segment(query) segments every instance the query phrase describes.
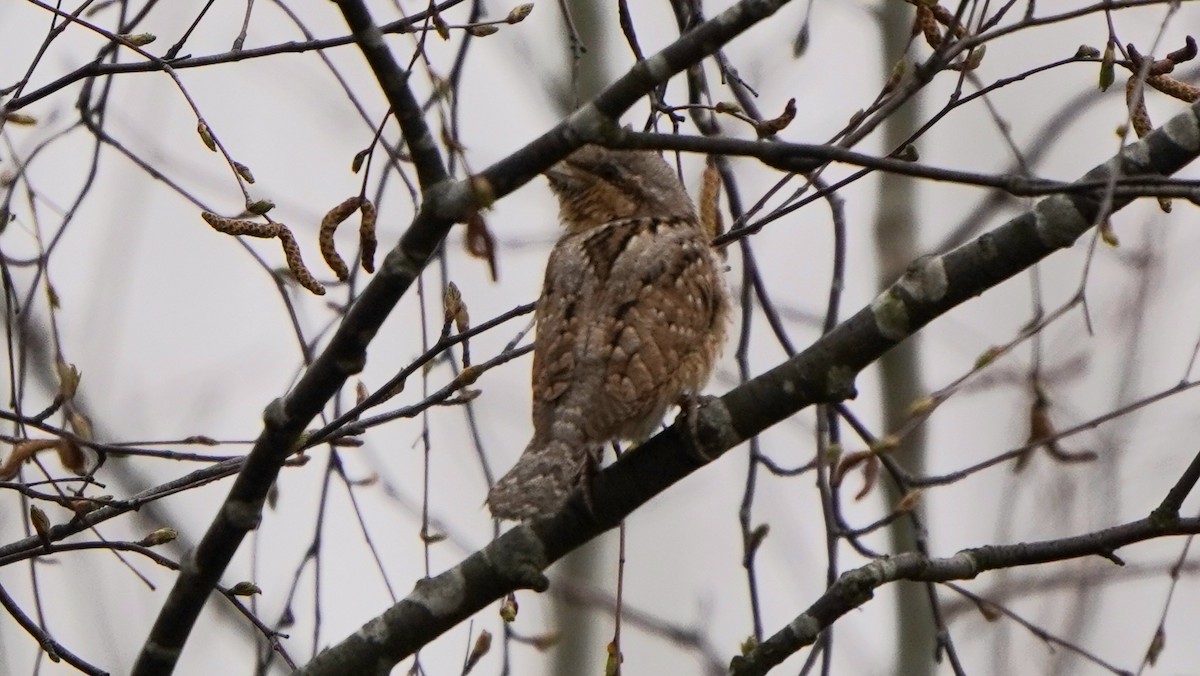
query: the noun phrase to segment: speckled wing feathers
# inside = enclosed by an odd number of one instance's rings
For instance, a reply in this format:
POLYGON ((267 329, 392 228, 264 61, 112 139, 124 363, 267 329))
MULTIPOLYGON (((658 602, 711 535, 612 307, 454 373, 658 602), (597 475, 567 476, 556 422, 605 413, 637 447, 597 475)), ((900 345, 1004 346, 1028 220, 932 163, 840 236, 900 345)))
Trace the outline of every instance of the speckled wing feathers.
POLYGON ((605 401, 618 408, 620 414, 605 431, 612 437, 639 440, 652 435, 667 409, 683 395, 697 392, 706 383, 724 334, 725 296, 720 270, 710 246, 693 222, 675 220, 642 219, 631 227, 635 232, 613 264, 598 307, 596 342, 588 348, 603 355, 605 401))
POLYGON ((499 518, 526 519, 555 511, 591 463, 597 462, 604 444, 613 439, 641 440, 653 433, 668 408, 683 395, 697 392, 706 382, 723 340, 728 302, 718 261, 694 219, 640 217, 620 220, 562 238, 552 253, 538 306, 533 371, 533 408, 534 436, 516 466, 494 486, 487 500, 493 514, 499 518))

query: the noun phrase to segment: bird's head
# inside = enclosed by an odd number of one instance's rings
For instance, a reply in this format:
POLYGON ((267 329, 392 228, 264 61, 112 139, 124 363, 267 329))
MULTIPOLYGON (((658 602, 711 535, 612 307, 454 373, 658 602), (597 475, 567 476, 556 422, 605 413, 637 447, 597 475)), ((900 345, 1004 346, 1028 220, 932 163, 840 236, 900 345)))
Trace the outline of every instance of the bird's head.
POLYGON ((581 148, 545 172, 550 184, 560 203, 560 217, 569 233, 585 231, 615 220, 645 216, 695 219, 694 208, 675 172, 659 155, 651 151, 612 150, 590 145, 581 148))

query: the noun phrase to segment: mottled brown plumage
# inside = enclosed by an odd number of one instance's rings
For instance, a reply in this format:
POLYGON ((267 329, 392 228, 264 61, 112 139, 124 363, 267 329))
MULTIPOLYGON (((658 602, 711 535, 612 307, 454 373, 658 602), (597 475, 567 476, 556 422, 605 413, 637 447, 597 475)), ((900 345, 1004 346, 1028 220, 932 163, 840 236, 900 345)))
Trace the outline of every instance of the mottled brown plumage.
POLYGON ((697 220, 694 207, 668 164, 652 152, 616 151, 590 146, 582 148, 546 173, 561 205, 560 217, 566 231, 551 253, 537 310, 532 384, 534 435, 517 464, 493 486, 487 501, 494 517, 521 521, 555 512, 611 440, 642 441, 656 430, 669 406, 697 392, 706 384, 724 339, 729 302, 719 262, 697 220))

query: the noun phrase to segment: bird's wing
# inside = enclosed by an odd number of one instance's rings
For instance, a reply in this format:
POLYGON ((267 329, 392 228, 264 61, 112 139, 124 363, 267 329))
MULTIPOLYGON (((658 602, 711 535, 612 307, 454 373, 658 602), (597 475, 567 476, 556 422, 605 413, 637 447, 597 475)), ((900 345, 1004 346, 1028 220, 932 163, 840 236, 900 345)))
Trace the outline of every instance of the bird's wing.
POLYGON ((584 251, 579 236, 565 237, 555 246, 548 261, 542 292, 536 307, 536 329, 532 375, 533 396, 536 422, 539 408, 560 399, 575 379, 583 342, 589 307, 593 306, 598 282, 584 251))
POLYGON ((728 303, 719 263, 702 232, 693 222, 677 220, 644 220, 643 224, 627 242, 612 266, 601 304, 612 321, 607 330, 608 353, 603 386, 608 395, 642 414, 657 409, 658 415, 681 394, 696 391, 705 384, 724 335, 728 303))
POLYGON ((562 418, 566 408, 587 408, 587 414, 578 421, 596 439, 641 437, 633 432, 656 426, 666 408, 681 394, 698 390, 706 381, 724 333, 728 302, 717 261, 704 236, 693 222, 668 219, 634 218, 615 222, 562 239, 552 252, 538 309, 533 374, 535 428, 546 437, 555 420, 562 418))

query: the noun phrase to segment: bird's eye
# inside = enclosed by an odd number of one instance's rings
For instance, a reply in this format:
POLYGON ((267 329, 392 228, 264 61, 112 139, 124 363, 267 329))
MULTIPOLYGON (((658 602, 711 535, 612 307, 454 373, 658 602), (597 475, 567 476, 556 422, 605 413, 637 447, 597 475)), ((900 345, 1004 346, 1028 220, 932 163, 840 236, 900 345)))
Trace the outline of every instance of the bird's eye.
POLYGON ((615 183, 619 182, 621 174, 620 170, 615 164, 603 162, 594 166, 592 170, 597 177, 609 183, 615 183))

